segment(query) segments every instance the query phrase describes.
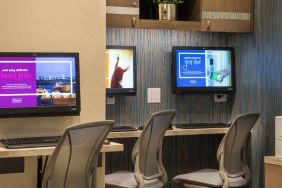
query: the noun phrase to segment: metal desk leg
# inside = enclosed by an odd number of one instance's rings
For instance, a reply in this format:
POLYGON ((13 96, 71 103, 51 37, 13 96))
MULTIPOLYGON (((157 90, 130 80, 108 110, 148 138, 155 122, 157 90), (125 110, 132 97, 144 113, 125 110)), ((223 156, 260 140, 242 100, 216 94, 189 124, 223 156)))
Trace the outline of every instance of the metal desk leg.
POLYGON ((43 175, 42 164, 43 161, 42 156, 38 156, 37 172, 37 188, 41 188, 42 179, 43 175))

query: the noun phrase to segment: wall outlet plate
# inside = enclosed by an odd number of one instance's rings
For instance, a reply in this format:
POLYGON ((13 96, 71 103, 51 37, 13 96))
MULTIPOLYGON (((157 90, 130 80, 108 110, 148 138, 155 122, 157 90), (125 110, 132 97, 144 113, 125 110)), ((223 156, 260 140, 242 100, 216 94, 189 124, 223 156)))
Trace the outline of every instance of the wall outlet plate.
POLYGON ((215 94, 214 97, 214 102, 227 102, 227 94, 215 94))
POLYGON ((115 97, 106 97, 106 104, 110 105, 114 105, 115 103, 115 97))
POLYGON ((161 88, 148 88, 147 91, 147 102, 150 103, 160 103, 161 101, 161 88))

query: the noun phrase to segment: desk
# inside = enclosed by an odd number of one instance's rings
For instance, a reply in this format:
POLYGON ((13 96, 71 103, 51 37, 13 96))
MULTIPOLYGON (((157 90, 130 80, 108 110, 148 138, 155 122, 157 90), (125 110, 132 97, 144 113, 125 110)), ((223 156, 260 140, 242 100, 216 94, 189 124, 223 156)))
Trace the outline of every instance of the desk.
MULTIPOLYGON (((31 157, 42 156, 51 155, 54 151, 55 147, 46 147, 32 148, 12 149, 8 149, 1 147, 0 148, 0 158, 19 157, 31 157)), ((123 145, 124 144, 120 144, 112 142, 108 145, 103 145, 102 150, 101 148, 102 158, 102 165, 97 170, 97 187, 102 188, 105 186, 104 178, 105 176, 105 153, 109 152, 113 152, 122 151, 124 150, 123 145)))
POLYGON ((280 158, 273 156, 268 156, 264 158, 265 168, 265 188, 281 188, 282 186, 282 178, 281 180, 282 172, 282 158, 280 158))
MULTIPOLYGON (((220 134, 226 134, 229 128, 210 128, 192 129, 181 129, 173 127, 173 129, 171 130, 167 130, 165 136, 176 136, 195 135, 203 135, 220 134)), ((131 131, 127 132, 110 132, 108 136, 108 138, 135 138, 140 136, 142 132, 143 131, 131 131)))

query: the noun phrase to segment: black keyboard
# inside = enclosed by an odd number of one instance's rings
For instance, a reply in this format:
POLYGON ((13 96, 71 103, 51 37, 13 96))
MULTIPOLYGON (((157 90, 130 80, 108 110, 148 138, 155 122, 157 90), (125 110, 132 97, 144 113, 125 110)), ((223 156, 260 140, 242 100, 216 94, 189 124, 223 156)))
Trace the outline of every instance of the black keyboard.
POLYGON ((124 132, 135 131, 139 130, 137 128, 129 126, 113 126, 110 130, 110 132, 124 132))
MULTIPOLYGON (((144 128, 144 126, 140 126, 139 125, 138 130, 143 130, 144 128)), ((171 124, 168 129, 169 130, 173 130, 172 126, 174 125, 171 124)))
POLYGON ((60 138, 60 136, 50 136, 46 137, 32 137, 16 138, 6 139, 2 139, 1 142, 5 147, 9 149, 24 148, 41 147, 45 147, 56 146, 60 138))
POLYGON ((221 122, 211 123, 201 122, 203 123, 178 123, 174 124, 176 128, 187 129, 193 129, 210 128, 229 128, 231 125, 231 123, 225 123, 221 122))

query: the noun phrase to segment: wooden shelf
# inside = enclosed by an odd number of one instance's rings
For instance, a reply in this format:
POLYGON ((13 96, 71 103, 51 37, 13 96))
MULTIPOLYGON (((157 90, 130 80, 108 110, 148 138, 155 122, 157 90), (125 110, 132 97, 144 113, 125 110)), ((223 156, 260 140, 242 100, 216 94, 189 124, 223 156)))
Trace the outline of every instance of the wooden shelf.
POLYGON ((138 24, 138 28, 143 29, 170 29, 181 30, 185 30, 200 31, 201 29, 201 21, 176 21, 158 20, 152 20, 140 19, 138 24))
POLYGON ((239 33, 253 32, 253 0, 189 0, 183 2, 185 3, 177 5, 177 17, 179 21, 171 21, 155 20, 158 16, 158 12, 156 12, 157 5, 150 0, 146 3, 142 0, 106 0, 107 8, 107 27, 119 27, 143 29, 160 29, 183 30, 197 31, 214 32, 239 33))

